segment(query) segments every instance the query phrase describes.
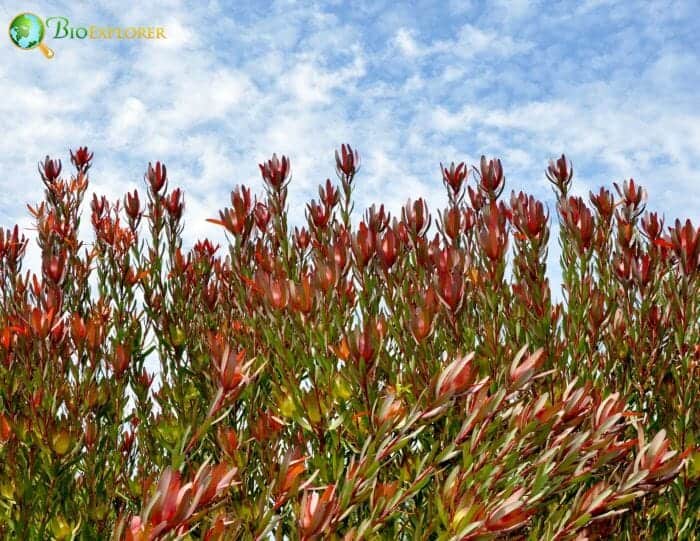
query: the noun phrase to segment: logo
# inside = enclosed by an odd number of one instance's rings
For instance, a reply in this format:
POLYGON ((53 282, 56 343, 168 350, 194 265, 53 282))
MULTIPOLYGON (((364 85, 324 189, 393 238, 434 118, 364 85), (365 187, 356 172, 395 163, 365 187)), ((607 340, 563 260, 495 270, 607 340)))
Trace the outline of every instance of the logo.
POLYGON ((167 39, 165 28, 158 26, 107 27, 95 25, 81 26, 72 26, 68 18, 60 16, 51 16, 44 21, 34 14, 26 12, 15 16, 10 23, 9 30, 9 38, 15 46, 23 50, 30 50, 38 48, 48 60, 54 57, 54 51, 42 42, 48 33, 52 39, 71 39, 86 40, 125 39, 129 40, 138 39, 167 39))
POLYGON ((54 54, 53 50, 42 43, 45 36, 45 26, 42 20, 32 13, 23 13, 16 16, 11 22, 9 28, 9 35, 12 42, 19 48, 25 50, 30 50, 38 47, 47 59, 53 58, 54 54))

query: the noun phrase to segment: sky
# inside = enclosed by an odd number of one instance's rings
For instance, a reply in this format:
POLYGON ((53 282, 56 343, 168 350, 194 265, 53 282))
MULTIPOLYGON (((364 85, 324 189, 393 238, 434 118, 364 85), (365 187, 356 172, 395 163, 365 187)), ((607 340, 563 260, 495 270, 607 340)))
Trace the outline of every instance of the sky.
MULTIPOLYGON (((425 197, 432 212, 445 207, 447 201, 440 174, 440 161, 476 164, 481 155, 501 158, 506 176, 506 193, 524 191, 546 201, 555 217, 553 195, 543 173, 549 160, 565 153, 575 166, 574 192, 581 195, 632 177, 649 191, 649 208, 663 213, 669 225, 676 217, 700 222, 700 45, 697 2, 564 1, 424 2, 369 1, 331 2, 122 1, 0 2, 0 20, 8 24, 17 13, 67 17, 72 27, 164 26, 166 40, 103 40, 55 39, 50 28, 44 41, 56 54, 50 61, 37 50, 21 51, 6 37, 0 48, 0 117, 3 129, 0 150, 0 227, 21 226, 30 237, 32 224, 25 205, 42 200, 42 186, 35 164, 48 154, 69 164, 68 149, 86 145, 95 152, 89 192, 115 199, 136 188, 143 192, 146 164, 159 160, 167 164, 171 186, 185 190, 185 247, 206 236, 223 243, 222 229, 205 221, 229 204, 229 192, 240 183, 263 193, 257 165, 275 152, 291 157, 290 220, 300 225, 304 218, 304 207, 327 177, 335 180, 333 150, 348 142, 361 154, 362 165, 355 187, 357 216, 372 203, 383 203, 395 216, 408 198, 425 197)), ((558 281, 556 241, 551 243, 550 262, 552 282, 558 281)), ((31 250, 28 263, 36 270, 37 250, 31 250)))

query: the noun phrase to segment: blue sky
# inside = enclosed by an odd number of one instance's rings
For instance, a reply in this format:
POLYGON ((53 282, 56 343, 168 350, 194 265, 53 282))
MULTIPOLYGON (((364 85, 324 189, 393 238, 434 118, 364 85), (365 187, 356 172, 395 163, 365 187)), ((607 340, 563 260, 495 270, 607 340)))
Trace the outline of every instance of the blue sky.
POLYGON ((356 183, 357 210, 383 201, 395 214, 409 197, 426 196, 433 211, 446 205, 438 163, 463 160, 474 165, 481 154, 502 158, 508 190, 523 190, 554 204, 543 172, 548 160, 565 152, 575 165, 575 190, 580 193, 632 177, 650 191, 650 208, 664 213, 667 219, 700 217, 700 81, 698 5, 692 1, 635 3, 630 1, 546 2, 397 2, 207 2, 155 1, 147 3, 111 1, 88 2, 1 2, 0 17, 7 25, 15 14, 29 10, 42 17, 66 16, 74 26, 164 26, 169 39, 158 41, 44 40, 57 54, 48 61, 37 51, 20 51, 6 38, 0 49, 0 112, 5 131, 0 148, 0 226, 31 227, 25 204, 42 198, 35 162, 47 154, 67 160, 68 148, 87 145, 96 152, 90 189, 113 199, 143 185, 143 173, 149 160, 167 163, 172 185, 186 189, 187 244, 205 236, 222 241, 221 231, 205 221, 226 204, 230 190, 240 182, 261 190, 257 164, 275 152, 291 156, 293 172, 290 199, 293 223, 303 220, 303 205, 327 177, 334 178, 333 150, 345 141, 360 149, 363 167, 356 183))

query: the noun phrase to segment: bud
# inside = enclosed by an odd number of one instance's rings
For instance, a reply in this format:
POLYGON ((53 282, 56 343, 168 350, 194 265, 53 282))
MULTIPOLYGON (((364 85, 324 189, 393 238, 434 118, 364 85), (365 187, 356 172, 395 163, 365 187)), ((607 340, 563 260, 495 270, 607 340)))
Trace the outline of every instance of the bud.
POLYGON ((176 221, 180 219, 182 215, 184 207, 184 202, 180 199, 182 199, 182 193, 179 187, 172 192, 172 193, 165 197, 165 206, 172 220, 176 221))
POLYGON ((164 186, 167 180, 167 171, 166 166, 158 161, 155 167, 149 162, 146 178, 151 188, 153 194, 157 194, 164 186))
POLYGON ((52 437, 51 442, 51 446, 55 453, 59 456, 63 456, 68 453, 71 447, 72 443, 72 439, 70 434, 67 429, 59 429, 52 437))
POLYGON ((132 220, 137 221, 140 217, 140 203, 138 194, 137 190, 134 190, 133 195, 127 191, 124 201, 124 207, 127 214, 132 220))
POLYGON ((573 169, 571 163, 567 161, 565 156, 563 153, 560 158, 555 162, 550 160, 546 173, 547 178, 558 190, 562 198, 567 196, 573 176, 573 169))
POLYGON ((339 176, 345 176, 346 178, 350 178, 354 176, 359 168, 359 163, 360 161, 358 152, 352 149, 350 145, 343 144, 341 147, 341 152, 335 151, 336 169, 339 176))
POLYGON ((40 175, 42 179, 45 183, 51 184, 55 182, 59 177, 61 172, 62 166, 60 160, 51 160, 48 154, 43 162, 39 162, 38 167, 40 175))
POLYGON ((254 207, 254 217, 256 225, 261 232, 266 231, 271 216, 269 210, 267 206, 261 202, 257 202, 254 207))

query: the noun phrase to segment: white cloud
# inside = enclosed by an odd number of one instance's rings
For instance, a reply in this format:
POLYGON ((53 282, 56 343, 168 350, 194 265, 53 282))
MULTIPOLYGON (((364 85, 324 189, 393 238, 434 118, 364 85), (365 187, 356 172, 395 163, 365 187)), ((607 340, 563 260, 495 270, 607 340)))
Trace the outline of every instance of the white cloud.
POLYGON ((590 2, 575 14, 565 5, 545 9, 521 0, 495 12, 458 2, 448 17, 441 10, 413 12, 364 3, 348 11, 343 5, 315 7, 294 3, 277 3, 264 10, 251 3, 230 8, 225 2, 192 3, 167 1, 128 5, 112 0, 88 4, 29 5, 36 12, 66 13, 72 20, 118 25, 163 24, 169 39, 162 43, 52 42, 57 55, 50 63, 39 54, 6 49, 0 69, 0 114, 12 133, 0 146, 0 187, 6 195, 0 206, 2 222, 26 220, 24 204, 42 196, 35 162, 48 153, 67 158, 67 147, 86 144, 96 149, 93 188, 117 197, 128 187, 140 187, 147 161, 164 160, 174 183, 186 189, 188 244, 202 234, 222 239, 220 230, 204 221, 225 205, 232 187, 243 182, 260 191, 258 164, 274 152, 292 155, 293 176, 290 197, 293 224, 302 221, 304 202, 315 194, 317 184, 334 175, 332 150, 345 141, 359 148, 364 162, 356 183, 358 215, 370 204, 383 202, 396 213, 409 197, 426 196, 433 211, 445 203, 437 164, 454 160, 475 163, 481 153, 502 156, 510 189, 528 191, 540 197, 551 197, 543 175, 547 160, 565 151, 575 163, 577 191, 633 176, 649 188, 654 206, 670 215, 700 217, 697 164, 700 155, 700 119, 697 113, 697 53, 681 37, 694 10, 689 2, 680 2, 676 10, 662 11, 657 4, 631 11, 623 2, 613 6, 614 22, 600 16, 603 6, 590 2))

